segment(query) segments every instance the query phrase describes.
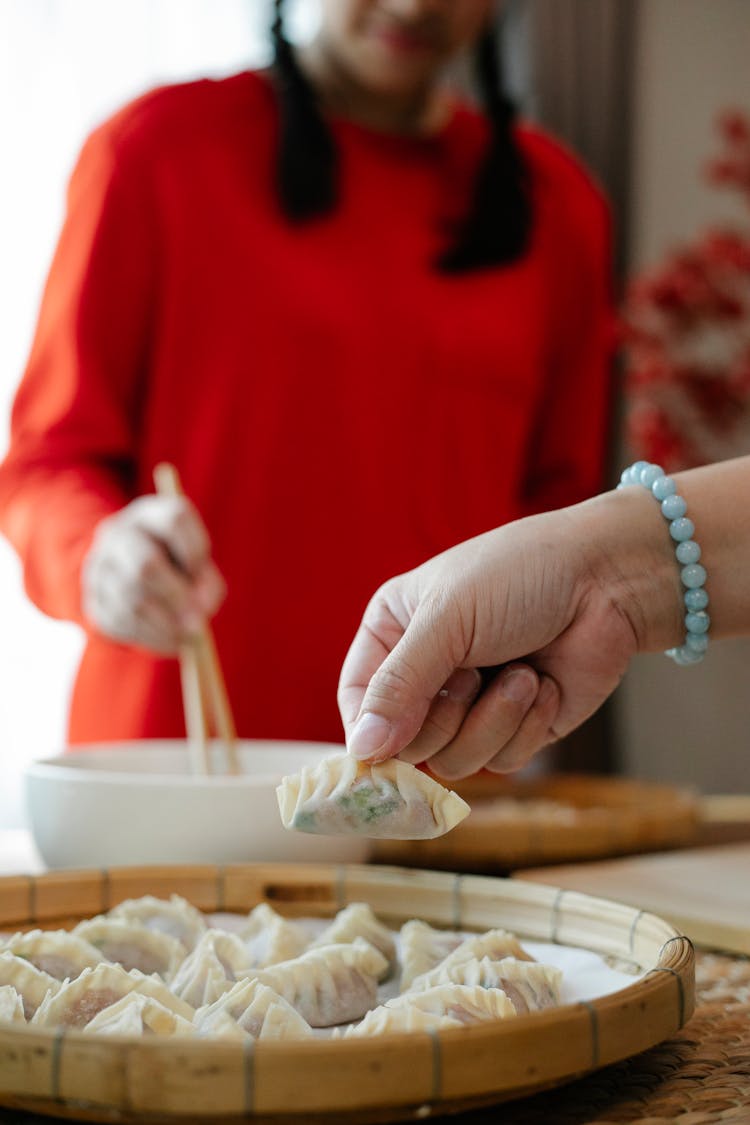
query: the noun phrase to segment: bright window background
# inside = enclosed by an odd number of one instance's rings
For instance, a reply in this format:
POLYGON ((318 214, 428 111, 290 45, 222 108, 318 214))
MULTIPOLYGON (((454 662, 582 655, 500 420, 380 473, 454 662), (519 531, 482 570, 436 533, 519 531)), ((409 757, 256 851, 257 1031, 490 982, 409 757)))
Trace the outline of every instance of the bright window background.
MULTIPOLYGON (((62 219, 66 181, 82 143, 89 131, 122 103, 155 84, 206 75, 220 76, 268 61, 269 0, 0 0, 0 146, 4 167, 0 189, 0 453, 6 449, 9 407, 31 342, 41 291, 62 219)), ((21 771, 29 759, 55 752, 62 746, 70 687, 81 648, 81 636, 76 627, 52 621, 36 611, 23 594, 19 563, 9 545, 0 539, 0 828, 22 826, 21 771)), ((316 22, 316 0, 299 0, 290 6, 290 34, 296 39, 308 37, 316 22)))

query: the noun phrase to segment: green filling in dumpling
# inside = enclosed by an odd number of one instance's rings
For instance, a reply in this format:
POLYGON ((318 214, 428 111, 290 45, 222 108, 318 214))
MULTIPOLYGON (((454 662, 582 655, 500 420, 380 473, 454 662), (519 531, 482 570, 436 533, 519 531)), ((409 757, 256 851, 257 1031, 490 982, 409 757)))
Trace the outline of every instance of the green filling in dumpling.
POLYGON ((367 824, 387 816, 399 810, 405 803, 395 786, 387 782, 378 787, 374 786, 368 779, 352 788, 351 792, 341 796, 338 802, 340 806, 354 821, 367 824))

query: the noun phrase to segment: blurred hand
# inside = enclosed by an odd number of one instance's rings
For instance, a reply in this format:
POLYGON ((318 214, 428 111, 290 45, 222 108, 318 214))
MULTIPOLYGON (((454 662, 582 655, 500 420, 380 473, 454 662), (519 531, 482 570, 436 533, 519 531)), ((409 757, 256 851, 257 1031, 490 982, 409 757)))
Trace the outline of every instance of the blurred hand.
MULTIPOLYGON (((622 544, 614 533, 611 552, 592 529, 603 527, 602 498, 577 507, 519 521, 462 544, 385 584, 372 598, 342 669, 338 699, 351 754, 377 762, 397 754, 414 764, 428 760, 432 772, 446 779, 458 779, 485 768, 500 772, 519 768, 541 747, 567 734, 598 708, 617 685, 638 645, 639 610, 614 561, 622 558, 622 544), (483 683, 477 670, 504 665, 483 683)), ((663 530, 642 499, 618 497, 613 528, 622 537, 622 505, 642 505, 638 512, 665 540, 663 569, 675 566, 663 530)), ((675 597, 675 621, 679 622, 679 601, 675 597)))
POLYGON ((168 654, 174 653, 181 643, 198 633, 206 620, 213 616, 225 598, 225 583, 210 556, 210 541, 207 531, 194 506, 186 498, 149 495, 138 498, 99 524, 92 546, 84 561, 82 573, 82 600, 84 613, 101 633, 116 640, 168 654))

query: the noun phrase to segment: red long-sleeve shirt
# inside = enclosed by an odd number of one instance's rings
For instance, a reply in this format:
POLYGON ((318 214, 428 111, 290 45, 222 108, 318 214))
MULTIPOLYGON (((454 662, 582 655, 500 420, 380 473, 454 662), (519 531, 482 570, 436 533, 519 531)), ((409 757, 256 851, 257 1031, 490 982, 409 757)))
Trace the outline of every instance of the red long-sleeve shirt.
MULTIPOLYGON (((174 461, 207 526, 230 593, 214 624, 240 734, 245 736, 340 739, 335 693, 339 667, 369 596, 382 581, 458 541, 529 511, 577 501, 599 487, 609 378, 608 225, 604 201, 577 163, 548 137, 525 129, 519 134, 533 181, 534 223, 531 249, 518 264, 457 276, 442 276, 432 265, 450 219, 465 213, 487 130, 481 117, 461 109, 441 133, 426 140, 381 135, 344 121, 331 122, 340 154, 340 201, 334 214, 296 226, 281 214, 273 183, 277 117, 272 89, 263 76, 245 73, 220 81, 204 81, 155 90, 125 108, 91 135, 70 182, 67 216, 45 291, 32 352, 13 410, 11 447, 0 473, 0 521, 23 560, 28 594, 44 612, 81 623, 80 568, 97 522, 151 487, 151 468, 160 460, 174 461)), ((176 662, 89 633, 71 704, 71 741, 184 734, 176 662)))

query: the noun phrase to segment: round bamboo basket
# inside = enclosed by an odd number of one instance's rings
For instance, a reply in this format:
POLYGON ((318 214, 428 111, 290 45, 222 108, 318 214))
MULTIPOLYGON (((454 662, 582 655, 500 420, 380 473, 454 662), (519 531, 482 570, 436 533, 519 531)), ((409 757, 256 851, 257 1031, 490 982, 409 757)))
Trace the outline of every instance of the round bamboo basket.
POLYGON ((441 869, 496 872, 518 868, 659 850, 689 843, 699 831, 700 803, 697 795, 689 790, 661 784, 592 775, 563 774, 525 780, 485 773, 450 785, 473 806, 469 816, 445 836, 426 841, 376 841, 374 861, 441 869), (534 813, 535 801, 554 802, 569 809, 569 815, 559 819, 547 811, 534 813), (502 803, 511 797, 518 805, 511 815, 504 811, 502 803))
POLYGON ((389 1035, 363 1039, 250 1042, 249 1046, 223 1041, 114 1038, 12 1025, 0 1026, 0 1105, 62 1117, 105 1122, 193 1122, 318 1123, 322 1125, 413 1120, 496 1102, 555 1085, 644 1050, 679 1030, 694 1008, 694 956, 690 941, 656 916, 603 900, 520 881, 383 867, 296 865, 240 865, 71 871, 0 879, 0 930, 68 925, 134 896, 180 894, 204 911, 243 911, 263 901, 289 916, 332 915, 349 902, 366 901, 382 918, 397 925, 414 916, 436 925, 477 931, 502 926, 528 938, 581 946, 647 971, 645 976, 612 995, 459 1031, 389 1035))

